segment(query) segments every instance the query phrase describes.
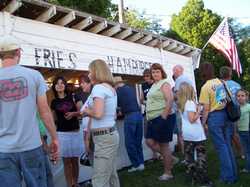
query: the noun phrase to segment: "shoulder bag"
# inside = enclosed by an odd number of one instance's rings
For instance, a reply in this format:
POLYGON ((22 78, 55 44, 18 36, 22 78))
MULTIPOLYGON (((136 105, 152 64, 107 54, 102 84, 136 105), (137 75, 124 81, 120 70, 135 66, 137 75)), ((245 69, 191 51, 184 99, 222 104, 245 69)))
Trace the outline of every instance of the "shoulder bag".
POLYGON ((220 79, 220 80, 223 84, 226 90, 228 96, 230 97, 231 101, 229 101, 227 100, 226 106, 225 108, 228 118, 231 122, 235 122, 239 120, 241 116, 241 113, 240 106, 235 104, 234 103, 230 95, 230 92, 228 91, 226 85, 225 87, 225 82, 220 79))

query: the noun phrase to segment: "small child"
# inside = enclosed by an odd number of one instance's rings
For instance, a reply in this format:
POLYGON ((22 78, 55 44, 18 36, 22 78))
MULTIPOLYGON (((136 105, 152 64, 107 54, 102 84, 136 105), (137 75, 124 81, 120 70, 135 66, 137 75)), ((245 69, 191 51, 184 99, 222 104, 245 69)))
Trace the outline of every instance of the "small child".
POLYGON ((205 186, 210 186, 212 183, 209 182, 209 175, 206 164, 205 143, 206 138, 205 131, 205 127, 202 126, 199 116, 201 112, 201 107, 196 104, 194 95, 194 90, 191 85, 186 82, 184 82, 179 85, 178 98, 179 98, 177 106, 178 111, 181 113, 182 123, 182 131, 183 135, 184 145, 186 164, 185 163, 186 171, 186 178, 185 182, 189 185, 194 185, 196 181, 196 164, 194 158, 194 151, 196 148, 197 154, 198 165, 197 172, 197 176, 199 180, 200 185, 205 186))
POLYGON ((239 172, 249 173, 250 171, 250 151, 249 132, 249 121, 250 105, 246 102, 248 98, 248 93, 247 91, 243 89, 239 89, 236 93, 236 99, 238 102, 240 106, 241 112, 241 117, 237 123, 239 136, 244 150, 247 158, 247 167, 239 172))

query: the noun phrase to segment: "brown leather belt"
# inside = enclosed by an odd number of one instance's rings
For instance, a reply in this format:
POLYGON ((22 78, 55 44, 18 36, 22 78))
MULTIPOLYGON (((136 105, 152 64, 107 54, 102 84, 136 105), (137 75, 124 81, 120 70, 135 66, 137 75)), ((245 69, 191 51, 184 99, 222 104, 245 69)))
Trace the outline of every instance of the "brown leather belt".
POLYGON ((142 112, 140 111, 136 111, 134 112, 126 113, 125 116, 130 115, 132 114, 142 112))

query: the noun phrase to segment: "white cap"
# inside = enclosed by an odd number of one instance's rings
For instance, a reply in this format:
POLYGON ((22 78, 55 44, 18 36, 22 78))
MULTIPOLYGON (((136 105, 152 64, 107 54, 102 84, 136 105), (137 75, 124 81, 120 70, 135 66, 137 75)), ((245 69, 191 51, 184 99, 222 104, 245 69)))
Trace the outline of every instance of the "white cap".
POLYGON ((10 35, 6 35, 2 37, 0 37, 0 51, 10 51, 21 48, 21 46, 17 39, 14 37, 10 35))

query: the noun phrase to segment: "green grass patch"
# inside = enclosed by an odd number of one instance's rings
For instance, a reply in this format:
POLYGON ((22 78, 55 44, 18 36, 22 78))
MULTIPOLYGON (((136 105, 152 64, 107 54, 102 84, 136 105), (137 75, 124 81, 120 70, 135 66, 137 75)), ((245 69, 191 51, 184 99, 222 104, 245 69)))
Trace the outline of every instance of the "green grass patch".
MULTIPOLYGON (((164 170, 163 162, 145 162, 145 170, 131 173, 128 173, 128 168, 124 168, 118 171, 121 187, 167 187, 165 186, 174 187, 180 187, 187 186, 185 183, 185 164, 179 163, 184 159, 184 155, 182 155, 178 152, 174 152, 173 155, 179 158, 180 160, 172 169, 173 178, 167 181, 161 181, 157 178, 162 175, 164 170)), ((214 148, 210 137, 208 137, 206 143, 207 166, 210 175, 210 179, 213 183, 214 187, 225 187, 229 186, 236 187, 250 187, 250 173, 240 173, 239 171, 245 168, 247 161, 241 161, 237 162, 237 166, 239 179, 233 185, 227 184, 223 184, 212 181, 217 180, 220 176, 220 161, 217 153, 214 148)), ((234 145, 233 149, 234 149, 235 156, 239 156, 237 155, 237 151, 234 145)), ((198 183, 194 186, 199 186, 198 183)))

